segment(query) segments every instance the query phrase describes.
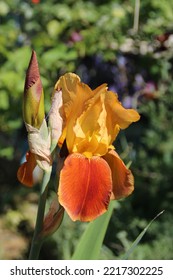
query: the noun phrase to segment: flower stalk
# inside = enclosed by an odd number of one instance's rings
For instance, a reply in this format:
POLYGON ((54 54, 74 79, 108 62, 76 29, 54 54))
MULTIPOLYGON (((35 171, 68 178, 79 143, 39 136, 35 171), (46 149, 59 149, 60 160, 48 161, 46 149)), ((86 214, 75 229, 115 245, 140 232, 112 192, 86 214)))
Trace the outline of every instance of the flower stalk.
POLYGON ((40 238, 40 234, 42 230, 43 226, 44 215, 48 189, 48 184, 50 179, 51 173, 52 172, 44 172, 41 188, 37 215, 35 228, 30 251, 29 256, 29 260, 37 260, 39 256, 40 250, 43 242, 43 238, 40 238))

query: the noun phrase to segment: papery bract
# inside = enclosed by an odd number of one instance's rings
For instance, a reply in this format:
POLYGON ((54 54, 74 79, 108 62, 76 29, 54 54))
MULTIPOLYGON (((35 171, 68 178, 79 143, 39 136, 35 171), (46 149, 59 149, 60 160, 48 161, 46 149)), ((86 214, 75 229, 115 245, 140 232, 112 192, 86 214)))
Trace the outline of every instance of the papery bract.
POLYGON ((52 99, 52 103, 51 108, 49 114, 49 125, 51 133, 51 149, 55 148, 60 137, 62 133, 63 120, 61 116, 62 98, 62 92, 60 91, 55 91, 54 95, 52 99))

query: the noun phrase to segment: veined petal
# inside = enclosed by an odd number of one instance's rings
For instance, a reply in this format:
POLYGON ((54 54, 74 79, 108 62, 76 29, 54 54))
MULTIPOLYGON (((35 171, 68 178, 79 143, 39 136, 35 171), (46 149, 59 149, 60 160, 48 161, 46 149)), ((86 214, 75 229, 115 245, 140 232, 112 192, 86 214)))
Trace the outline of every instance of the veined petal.
POLYGON ((76 75, 72 73, 66 73, 65 75, 61 76, 61 77, 58 81, 55 86, 55 91, 62 91, 62 97, 63 101, 62 112, 61 111, 63 121, 64 123, 64 128, 61 136, 59 140, 60 147, 66 138, 67 144, 67 145, 69 152, 72 152, 74 142, 75 138, 75 134, 73 130, 75 124, 78 117, 86 110, 85 106, 85 102, 93 96, 93 93, 91 89, 85 84, 81 82, 80 83, 80 78, 76 75))
POLYGON ((17 177, 20 182, 25 185, 29 187, 32 187, 33 185, 33 172, 37 164, 36 162, 35 155, 29 151, 26 155, 26 162, 23 163, 19 168, 17 173, 17 177))
POLYGON ((100 93, 105 93, 105 89, 106 91, 107 89, 108 88, 106 83, 103 84, 99 86, 95 89, 93 91, 94 95, 98 94, 96 93, 102 94, 100 93))
POLYGON ((91 158, 93 155, 95 151, 98 146, 98 141, 95 135, 90 136, 88 131, 88 133, 84 136, 86 137, 80 138, 76 138, 75 141, 73 148, 73 152, 75 153, 79 153, 79 152, 84 155, 88 158, 91 158))
MULTIPOLYGON (((103 87, 99 87, 102 88, 96 92, 95 96, 86 102, 85 105, 87 108, 87 110, 83 112, 79 118, 78 118, 74 127, 75 136, 76 136, 74 143, 74 148, 77 148, 77 153, 78 152, 83 154, 87 156, 87 154, 91 152, 91 156, 94 155, 103 155, 107 153, 110 143, 110 139, 106 125, 106 121, 107 113, 105 108, 104 101, 105 96, 102 92, 103 87)), ((73 152, 76 152, 76 150, 73 149, 73 152)))
POLYGON ((84 108, 84 104, 86 100, 87 100, 93 96, 93 93, 89 86, 85 84, 80 81, 80 77, 73 73, 66 73, 66 74, 60 77, 55 86, 55 91, 62 91, 63 105, 64 112, 65 114, 64 118, 68 119, 71 115, 72 114, 78 116, 83 112, 84 108), (77 110, 75 112, 74 107, 74 105, 77 110))
POLYGON ((112 184, 111 171, 107 163, 101 158, 95 156, 89 159, 84 156, 80 154, 76 153, 68 156, 60 173, 60 178, 58 194, 60 203, 65 209, 71 218, 73 220, 90 221, 96 218, 100 215, 104 213, 107 209, 110 199, 112 188, 112 184))
POLYGON ((118 100, 118 98, 116 94, 110 91, 106 92, 105 105, 107 113, 107 120, 106 125, 110 135, 111 135, 112 140, 111 143, 114 141, 118 133, 120 128, 123 129, 127 128, 132 122, 135 122, 139 120, 140 119, 140 115, 135 110, 131 109, 125 109, 118 100))
POLYGON ((118 199, 129 196, 133 191, 134 189, 134 179, 132 174, 130 170, 126 167, 124 163, 119 156, 115 151, 112 150, 104 156, 103 157, 107 162, 109 165, 111 169, 112 173, 113 186, 111 199, 118 199))
POLYGON ((103 84, 92 91, 87 85, 81 82, 78 76, 72 73, 67 73, 59 79, 55 86, 55 90, 62 91, 62 95, 63 103, 61 112, 61 116, 63 120, 63 130, 58 142, 59 146, 61 147, 66 138, 67 146, 69 153, 81 153, 87 157, 91 157, 94 155, 102 156, 107 153, 120 130, 125 128, 140 118, 139 114, 134 109, 125 109, 118 100, 117 94, 107 90, 107 85, 103 84))

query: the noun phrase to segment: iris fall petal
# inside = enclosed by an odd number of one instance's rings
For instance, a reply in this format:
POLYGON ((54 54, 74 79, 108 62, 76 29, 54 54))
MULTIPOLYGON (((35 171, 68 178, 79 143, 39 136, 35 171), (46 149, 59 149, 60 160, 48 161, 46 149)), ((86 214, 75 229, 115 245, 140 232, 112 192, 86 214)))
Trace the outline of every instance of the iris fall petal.
POLYGON ((35 155, 30 152, 27 152, 26 157, 26 162, 23 163, 19 168, 17 173, 17 177, 20 182, 25 185, 29 187, 32 187, 33 185, 33 172, 37 164, 35 159, 35 155))
POLYGON ((134 179, 132 174, 130 170, 126 167, 124 163, 119 156, 115 151, 112 150, 103 157, 107 162, 109 165, 112 172, 113 187, 112 192, 111 199, 119 199, 125 197, 126 197, 132 193, 134 189, 134 179))
POLYGON ((106 211, 109 203, 112 189, 112 182, 111 171, 106 161, 100 157, 93 156, 90 160, 83 155, 76 153, 70 155, 66 158, 65 162, 60 174, 59 191, 58 189, 59 201, 62 206, 63 206, 71 218, 73 220, 90 221, 102 214, 106 211))

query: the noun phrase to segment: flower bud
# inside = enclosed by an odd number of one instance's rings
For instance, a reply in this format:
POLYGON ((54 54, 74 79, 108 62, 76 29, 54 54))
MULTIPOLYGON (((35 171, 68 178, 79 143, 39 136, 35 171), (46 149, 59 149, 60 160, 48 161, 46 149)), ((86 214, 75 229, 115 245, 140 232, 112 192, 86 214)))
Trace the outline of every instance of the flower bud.
POLYGON ((43 226, 43 228, 40 234, 40 237, 43 238, 47 237, 54 233, 59 227, 61 224, 64 214, 64 209, 59 203, 57 197, 55 197, 52 202, 51 204, 48 212, 44 219, 43 226))
POLYGON ((27 70, 25 82, 24 93, 23 112, 24 122, 34 127, 39 129, 43 121, 45 112, 44 111, 44 97, 42 85, 40 77, 39 69, 36 55, 35 51, 32 51, 32 53, 29 65, 27 70))

